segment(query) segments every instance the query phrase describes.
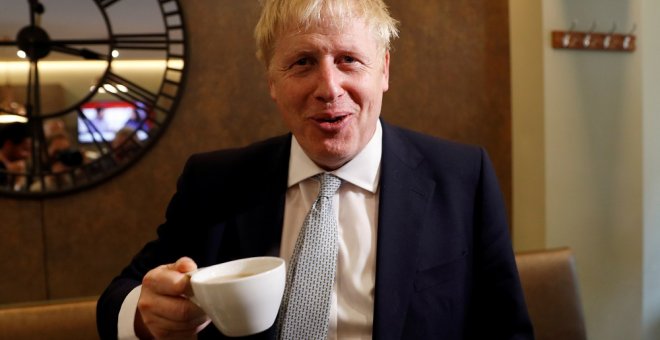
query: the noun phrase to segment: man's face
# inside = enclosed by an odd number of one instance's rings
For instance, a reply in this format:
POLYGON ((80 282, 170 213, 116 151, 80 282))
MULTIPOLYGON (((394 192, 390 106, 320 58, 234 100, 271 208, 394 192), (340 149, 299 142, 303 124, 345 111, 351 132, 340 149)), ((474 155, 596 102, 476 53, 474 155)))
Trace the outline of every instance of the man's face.
POLYGON ((383 92, 388 89, 389 55, 376 41, 363 21, 348 23, 340 30, 329 27, 314 27, 307 31, 291 30, 282 32, 276 40, 268 71, 270 94, 276 103, 284 121, 308 156, 321 167, 327 170, 339 168, 361 151, 373 135, 381 109, 383 92))

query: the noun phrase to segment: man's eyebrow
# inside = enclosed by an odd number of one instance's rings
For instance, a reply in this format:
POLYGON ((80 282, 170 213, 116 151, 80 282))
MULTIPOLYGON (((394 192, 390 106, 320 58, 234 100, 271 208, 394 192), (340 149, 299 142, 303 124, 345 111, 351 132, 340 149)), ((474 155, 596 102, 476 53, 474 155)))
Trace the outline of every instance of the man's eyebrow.
POLYGON ((283 54, 282 61, 287 62, 302 57, 307 57, 312 56, 315 54, 313 51, 306 49, 302 49, 298 50, 294 50, 288 51, 283 54))

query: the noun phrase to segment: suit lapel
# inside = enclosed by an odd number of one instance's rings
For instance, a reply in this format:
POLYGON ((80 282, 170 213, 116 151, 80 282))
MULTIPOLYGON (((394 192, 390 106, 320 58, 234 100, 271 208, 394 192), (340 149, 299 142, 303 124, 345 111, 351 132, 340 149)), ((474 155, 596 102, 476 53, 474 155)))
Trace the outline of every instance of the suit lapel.
POLYGON ((403 329, 407 307, 413 288, 413 279, 416 267, 419 231, 424 222, 424 218, 435 184, 433 180, 424 176, 418 168, 423 158, 409 143, 402 139, 397 130, 383 122, 383 153, 381 167, 380 193, 376 281, 373 335, 375 339, 390 337, 398 338, 403 329))
POLYGON ((275 148, 261 162, 264 174, 255 181, 255 185, 251 191, 254 192, 254 205, 237 215, 236 220, 238 237, 238 241, 241 246, 241 256, 245 257, 254 256, 279 256, 287 186, 288 168, 291 138, 290 134, 274 140, 275 148))

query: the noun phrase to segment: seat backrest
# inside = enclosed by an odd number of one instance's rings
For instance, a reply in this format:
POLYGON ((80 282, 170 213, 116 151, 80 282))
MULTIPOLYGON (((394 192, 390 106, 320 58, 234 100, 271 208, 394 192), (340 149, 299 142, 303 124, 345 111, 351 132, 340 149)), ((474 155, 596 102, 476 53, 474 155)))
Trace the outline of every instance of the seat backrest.
POLYGON ((0 307, 0 339, 20 340, 47 339, 57 340, 62 339, 72 339, 91 340, 98 339, 96 328, 96 297, 71 300, 58 300, 40 303, 34 303, 0 307))
POLYGON ((570 248, 555 249, 518 253, 516 259, 530 317, 533 323, 536 340, 586 340, 586 334, 573 253, 570 248))

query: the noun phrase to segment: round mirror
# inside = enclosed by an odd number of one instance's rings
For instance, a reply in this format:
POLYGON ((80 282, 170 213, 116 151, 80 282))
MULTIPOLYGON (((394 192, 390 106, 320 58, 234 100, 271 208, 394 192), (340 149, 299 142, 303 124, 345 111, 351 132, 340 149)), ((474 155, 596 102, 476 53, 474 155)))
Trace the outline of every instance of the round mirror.
POLYGON ((71 192, 96 184, 125 169, 144 153, 160 136, 171 119, 181 95, 185 71, 186 51, 184 22, 178 0, 15 0, 3 5, 0 14, 0 195, 40 197, 71 192))

